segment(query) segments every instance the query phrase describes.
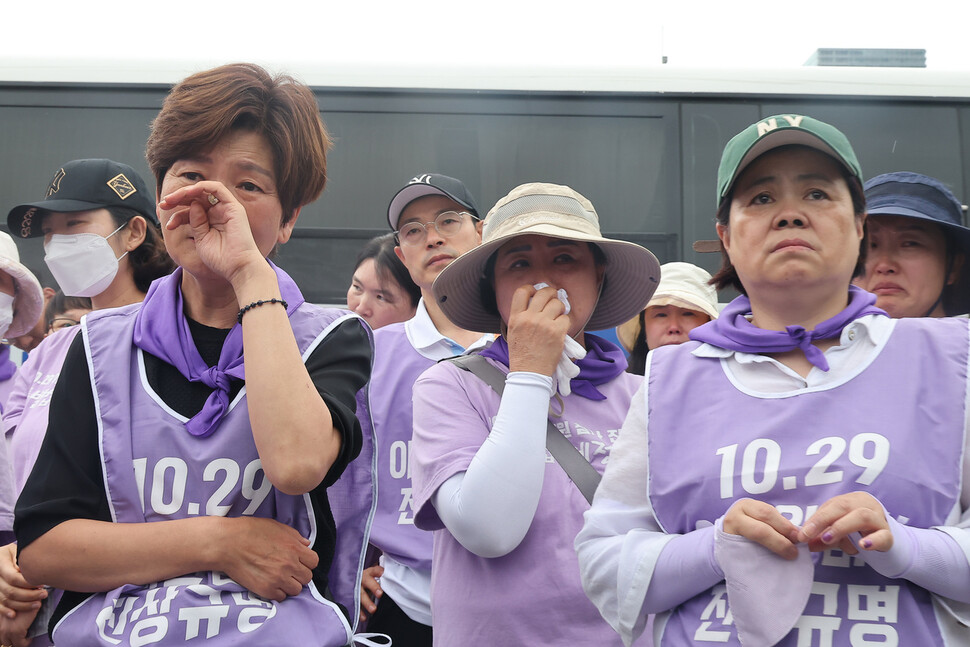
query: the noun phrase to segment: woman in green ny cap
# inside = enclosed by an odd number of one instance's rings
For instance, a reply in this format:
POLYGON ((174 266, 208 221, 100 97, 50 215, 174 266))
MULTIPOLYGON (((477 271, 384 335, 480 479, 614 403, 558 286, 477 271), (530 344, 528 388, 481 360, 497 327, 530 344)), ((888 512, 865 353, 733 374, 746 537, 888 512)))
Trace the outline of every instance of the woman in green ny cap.
POLYGON ((644 385, 634 400, 577 543, 585 591, 629 645, 655 613, 653 636, 656 645, 970 645, 970 492, 965 455, 970 347, 967 320, 891 319, 874 305, 875 296, 849 284, 865 262, 865 212, 861 168, 845 135, 829 125, 801 115, 777 115, 751 125, 727 143, 719 169, 717 227, 724 263, 713 282, 742 292, 715 320, 691 331, 692 342, 655 349, 647 359, 644 385))

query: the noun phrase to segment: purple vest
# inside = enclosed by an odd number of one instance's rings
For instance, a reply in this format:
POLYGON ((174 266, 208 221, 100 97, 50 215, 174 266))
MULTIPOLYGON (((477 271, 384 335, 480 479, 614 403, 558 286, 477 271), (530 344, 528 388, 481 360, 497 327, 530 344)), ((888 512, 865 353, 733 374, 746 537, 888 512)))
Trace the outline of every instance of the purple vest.
POLYGON ((34 465, 47 430, 49 405, 66 354, 80 328, 73 326, 46 337, 30 354, 15 378, 15 386, 3 415, 3 428, 7 436, 17 492, 21 491, 34 465))
MULTIPOLYGON (((946 524, 959 501, 966 417, 968 346, 967 320, 898 320, 887 344, 867 366, 834 387, 779 394, 757 394, 741 391, 729 378, 721 360, 690 357, 696 341, 652 353, 648 381, 649 497, 659 523, 668 533, 686 533, 721 517, 736 500, 747 497, 769 502, 800 526, 820 504, 836 495, 861 490, 873 495, 901 522, 920 528, 946 524)), ((815 554, 815 581, 809 602, 795 627, 778 646, 883 644, 916 645, 942 644, 929 593, 903 579, 884 578, 862 562, 835 549, 815 554)), ((659 645, 738 644, 723 583, 673 609, 659 645)))
POLYGON ((378 444, 378 464, 379 494, 376 513, 371 532, 371 543, 396 561, 416 569, 430 571, 432 558, 432 534, 414 527, 414 511, 409 457, 412 444, 412 389, 417 378, 435 362, 419 354, 410 343, 403 322, 387 326, 375 332, 375 363, 369 388, 369 408, 378 444))
MULTIPOLYGON (((82 325, 86 352, 95 388, 95 405, 98 412, 104 477, 113 521, 123 523, 140 523, 207 515, 267 517, 288 524, 315 543, 318 535, 309 495, 293 496, 278 492, 264 476, 252 437, 244 388, 234 400, 218 429, 208 438, 195 437, 184 429, 185 418, 168 408, 146 381, 143 354, 130 343, 118 343, 131 338, 138 305, 92 313, 82 325)), ((73 646, 174 644, 239 645, 260 644, 342 646, 350 641, 352 632, 342 612, 310 583, 301 593, 280 603, 259 598, 219 572, 195 573, 146 586, 126 586, 92 596, 67 614, 53 630, 54 641, 73 646)), ((304 304, 290 319, 299 348, 305 360, 345 313, 304 304)), ((344 565, 357 571, 366 539, 362 528, 353 543, 358 553, 347 557, 336 555, 330 572, 344 565)), ((368 486, 360 494, 363 526, 368 522, 372 490, 368 486)), ((331 581, 339 588, 340 574, 331 581)), ((357 607, 347 605, 355 616, 357 607)))

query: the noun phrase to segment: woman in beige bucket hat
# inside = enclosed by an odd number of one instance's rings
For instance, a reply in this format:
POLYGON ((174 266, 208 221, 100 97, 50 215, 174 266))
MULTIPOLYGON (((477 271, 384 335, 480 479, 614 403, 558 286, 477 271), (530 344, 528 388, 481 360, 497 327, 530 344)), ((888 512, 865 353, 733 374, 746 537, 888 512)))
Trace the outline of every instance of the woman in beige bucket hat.
POLYGON ((717 317, 718 313, 716 289, 709 283, 711 275, 704 269, 689 263, 672 261, 661 266, 661 280, 657 290, 644 310, 616 328, 617 337, 623 347, 630 353, 628 371, 640 375, 644 374, 646 356, 649 350, 666 345, 679 344, 688 340, 688 335, 691 330, 717 317))
POLYGON ((501 334, 489 348, 466 360, 478 360, 498 378, 502 396, 480 378, 450 362, 441 362, 424 373, 414 386, 414 433, 411 465, 416 526, 435 531, 432 594, 436 644, 497 645, 530 644, 621 645, 619 636, 608 626, 582 591, 573 540, 589 507, 581 481, 551 447, 564 441, 567 454, 582 461, 580 468, 597 482, 640 379, 628 373, 621 348, 583 331, 613 327, 642 310, 659 280, 659 264, 650 252, 636 244, 603 238, 593 204, 567 186, 527 183, 497 202, 484 221, 482 245, 456 259, 435 281, 434 294, 445 314, 459 327, 501 334), (547 459, 547 441, 555 460, 547 459))

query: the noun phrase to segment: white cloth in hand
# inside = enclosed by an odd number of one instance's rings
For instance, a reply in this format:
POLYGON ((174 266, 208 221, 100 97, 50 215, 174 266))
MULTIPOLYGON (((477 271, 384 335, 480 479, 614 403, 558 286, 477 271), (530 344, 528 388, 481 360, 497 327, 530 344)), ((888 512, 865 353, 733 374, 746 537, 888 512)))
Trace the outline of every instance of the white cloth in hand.
POLYGON ((789 633, 802 614, 810 596, 814 577, 814 564, 807 545, 798 545, 798 557, 790 562, 747 538, 726 533, 723 529, 723 517, 717 520, 714 548, 715 559, 724 573, 728 600, 740 643, 744 647, 772 647, 789 633))
MULTIPOLYGON (((570 381, 579 374, 580 369, 573 360, 583 359, 586 355, 586 349, 568 335, 565 339, 564 350, 557 366, 554 376, 556 390, 564 397, 570 395, 571 391, 570 381)), ((571 309, 566 290, 559 288, 557 292, 557 297, 564 305, 564 314, 568 315, 571 309)), ((533 285, 536 290, 540 290, 550 286, 544 282, 533 285)))
MULTIPOLYGON (((566 290, 561 288, 557 290, 557 297, 564 305, 564 314, 567 315, 570 313, 571 309, 566 290)), ((542 282, 535 284, 533 286, 537 291, 551 286, 546 283, 542 282)))
POLYGON ((554 376, 558 392, 564 397, 570 395, 571 391, 570 381, 580 373, 580 368, 574 361, 585 357, 587 352, 585 348, 572 338, 568 336, 565 338, 564 351, 558 363, 554 376))

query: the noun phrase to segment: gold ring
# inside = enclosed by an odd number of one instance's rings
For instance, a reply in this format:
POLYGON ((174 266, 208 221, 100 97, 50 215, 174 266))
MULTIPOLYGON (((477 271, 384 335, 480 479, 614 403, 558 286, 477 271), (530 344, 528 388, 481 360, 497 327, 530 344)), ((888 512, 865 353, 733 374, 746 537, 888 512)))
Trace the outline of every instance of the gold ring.
POLYGON ((210 205, 214 206, 219 203, 220 200, 213 194, 207 194, 207 198, 210 205))

